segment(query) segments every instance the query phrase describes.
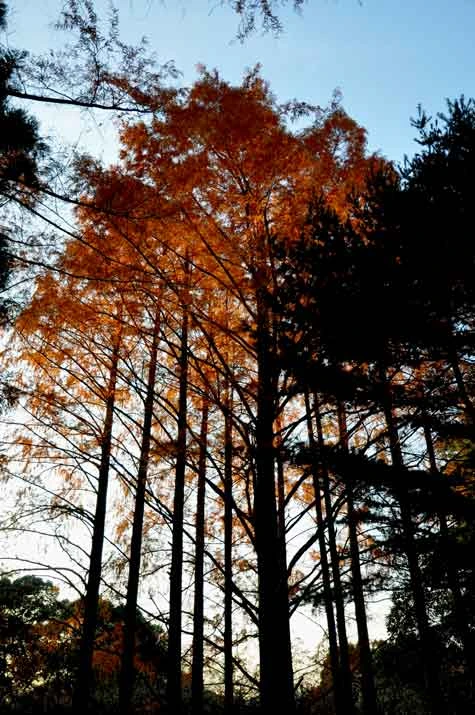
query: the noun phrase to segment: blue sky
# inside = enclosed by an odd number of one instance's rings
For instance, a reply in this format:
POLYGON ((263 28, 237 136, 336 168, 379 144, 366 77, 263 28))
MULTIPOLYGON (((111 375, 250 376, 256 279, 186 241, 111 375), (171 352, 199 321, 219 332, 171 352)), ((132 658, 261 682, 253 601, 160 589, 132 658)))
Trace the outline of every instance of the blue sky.
MULTIPOLYGON (((296 98, 325 106, 337 86, 342 91, 344 108, 367 129, 370 148, 396 160, 415 150, 414 141, 415 131, 410 127, 409 118, 415 115, 418 102, 433 113, 443 109, 445 97, 475 96, 475 0, 362 0, 308 0, 300 14, 295 14, 289 6, 280 10, 285 32, 278 38, 257 33, 242 44, 234 39, 238 22, 236 15, 218 0, 119 0, 123 34, 129 43, 146 34, 161 61, 173 59, 183 74, 183 84, 190 84, 196 77, 196 63, 218 68, 225 80, 238 83, 245 68, 262 63, 262 73, 279 100, 296 98)), ((58 43, 58 35, 48 26, 56 17, 61 0, 10 0, 9 42, 13 46, 39 51, 58 43)), ((48 130, 53 129, 58 117, 57 110, 44 119, 48 130)), ((70 139, 76 140, 79 129, 75 120, 64 123, 71 128, 70 139)), ((106 2, 100 0, 95 6, 106 7, 106 2)))

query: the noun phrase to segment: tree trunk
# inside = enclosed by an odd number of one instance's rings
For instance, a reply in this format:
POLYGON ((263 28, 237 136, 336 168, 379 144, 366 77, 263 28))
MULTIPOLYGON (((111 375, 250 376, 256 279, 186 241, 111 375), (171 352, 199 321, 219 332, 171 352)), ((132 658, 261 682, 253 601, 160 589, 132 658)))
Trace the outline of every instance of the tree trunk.
POLYGON ((233 670, 232 595, 233 580, 232 561, 232 543, 233 537, 232 514, 233 493, 232 470, 233 451, 232 446, 232 394, 228 384, 226 391, 226 404, 224 434, 224 558, 224 658, 224 709, 226 715, 232 715, 234 704, 233 670))
POLYGON ((140 571, 142 540, 146 487, 149 459, 157 363, 158 344, 159 340, 160 316, 158 305, 153 328, 152 341, 145 399, 141 446, 137 480, 129 565, 129 571, 125 611, 124 634, 124 640, 119 691, 119 707, 121 715, 130 715, 135 678, 134 661, 137 601, 140 571))
POLYGON ((256 330, 257 364, 258 373, 255 448, 256 476, 254 502, 254 515, 258 576, 259 608, 260 690, 262 713, 284 712, 289 715, 295 712, 295 705, 290 637, 287 575, 283 568, 279 536, 275 489, 274 433, 275 403, 274 356, 271 347, 270 328, 264 296, 258 293, 257 302, 258 316, 256 330))
MULTIPOLYGON (((473 639, 470 631, 468 614, 464 602, 460 587, 458 573, 455 561, 451 556, 451 550, 449 529, 445 513, 440 512, 438 516, 440 528, 440 537, 447 578, 448 585, 453 597, 455 618, 457 630, 461 639, 468 671, 470 676, 470 687, 472 692, 475 682, 475 657, 473 639)), ((438 475, 438 469, 431 431, 425 413, 423 413, 423 428, 429 462, 429 469, 432 474, 438 475)))
MULTIPOLYGON (((422 575, 419 564, 415 537, 415 533, 408 496, 405 491, 395 486, 400 509, 404 547, 409 569, 411 588, 414 600, 415 615, 421 646, 426 693, 428 702, 431 706, 432 713, 439 713, 444 711, 442 694, 439 686, 438 673, 438 668, 435 661, 436 651, 429 625, 422 575)), ((385 367, 381 365, 379 373, 382 390, 382 398, 383 408, 388 434, 391 458, 393 466, 398 470, 404 470, 404 462, 394 413, 391 386, 388 380, 385 367)))
MULTIPOLYGON (((330 572, 327 553, 327 546, 325 541, 324 522, 322 508, 322 496, 319 476, 317 459, 314 455, 312 462, 312 474, 315 499, 317 527, 319 545, 325 609, 327 621, 330 659, 336 712, 337 715, 346 715, 346 704, 342 694, 337 633, 332 601, 332 593, 330 572)), ((313 454, 316 452, 316 443, 313 429, 309 396, 306 390, 305 399, 308 441, 313 454)))
POLYGON ((461 402, 463 406, 467 420, 475 428, 475 406, 470 398, 460 366, 459 357, 455 342, 454 336, 452 331, 450 331, 448 341, 449 339, 449 344, 448 353, 449 363, 454 375, 459 393, 461 402))
MULTIPOLYGON (((348 522, 352 578, 352 586, 358 635, 359 655, 362 683, 362 690, 363 710, 366 715, 375 715, 378 711, 371 650, 369 638, 360 559, 357 526, 357 517, 354 506, 353 486, 349 484, 346 488, 348 516, 348 522)), ((343 403, 337 403, 340 444, 345 453, 349 453, 349 444, 347 426, 346 411, 343 403)))
POLYGON ((105 415, 101 443, 101 456, 99 469, 97 493, 88 578, 84 603, 84 616, 79 654, 78 670, 73 702, 74 711, 81 714, 89 712, 93 686, 93 653, 98 614, 99 595, 102 567, 102 557, 105 529, 105 523, 113 424, 116 388, 121 337, 120 331, 111 355, 111 363, 105 408, 105 415))
MULTIPOLYGON (((285 485, 284 464, 281 449, 281 439, 279 435, 278 442, 278 451, 274 450, 276 458, 277 476, 277 524, 278 544, 280 559, 280 564, 279 568, 286 585, 287 599, 288 604, 288 579, 286 537, 285 498, 285 485)), ((291 644, 290 621, 288 614, 288 605, 287 606, 287 616, 282 627, 285 628, 284 639, 289 645, 289 650, 291 644)), ((290 649, 287 657, 292 669, 292 655, 290 649)), ((292 680, 292 689, 293 687, 293 678, 292 680)))
POLYGON ((203 675, 204 667, 204 651, 203 646, 204 624, 204 559, 205 537, 205 503, 208 420, 208 399, 203 399, 198 472, 195 540, 194 595, 193 622, 192 686, 191 697, 191 709, 192 715, 202 715, 203 711, 204 683, 203 675))
POLYGON ((329 474, 324 457, 324 437, 318 400, 315 394, 314 399, 314 408, 317 430, 317 438, 321 456, 322 485, 327 522, 328 539, 330 554, 330 562, 333 581, 333 598, 335 606, 339 646, 341 697, 345 705, 345 709, 348 714, 355 712, 352 692, 352 681, 346 625, 344 603, 344 598, 340 570, 340 560, 338 552, 332 509, 329 474))
POLYGON ((168 639, 167 678, 167 712, 171 715, 182 715, 181 660, 182 604, 183 527, 184 493, 186 458, 187 408, 188 369, 188 306, 185 302, 183 309, 179 366, 179 395, 177 429, 177 450, 172 531, 172 558, 170 574, 170 609, 168 639))

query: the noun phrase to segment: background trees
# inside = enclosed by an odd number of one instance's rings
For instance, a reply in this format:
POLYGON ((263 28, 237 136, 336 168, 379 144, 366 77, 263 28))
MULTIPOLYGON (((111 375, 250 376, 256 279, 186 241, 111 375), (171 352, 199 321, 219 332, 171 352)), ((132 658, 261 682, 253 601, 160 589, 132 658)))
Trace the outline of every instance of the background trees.
MULTIPOLYGON (((58 599, 58 589, 51 583, 34 576, 25 576, 13 580, 2 576, 0 587, 0 597, 2 680, 2 708, 4 712, 38 712, 44 710, 54 712, 68 711, 71 700, 71 682, 75 669, 79 637, 78 627, 81 619, 81 603, 58 599)), ((97 697, 97 712, 106 713, 114 711, 117 698, 117 677, 120 661, 117 651, 121 641, 124 611, 106 600, 101 600, 99 611, 97 637, 94 653, 94 675, 97 697)), ((137 703, 145 703, 156 690, 163 675, 165 652, 160 630, 146 623, 139 615, 137 633, 137 666, 138 674, 137 703)))

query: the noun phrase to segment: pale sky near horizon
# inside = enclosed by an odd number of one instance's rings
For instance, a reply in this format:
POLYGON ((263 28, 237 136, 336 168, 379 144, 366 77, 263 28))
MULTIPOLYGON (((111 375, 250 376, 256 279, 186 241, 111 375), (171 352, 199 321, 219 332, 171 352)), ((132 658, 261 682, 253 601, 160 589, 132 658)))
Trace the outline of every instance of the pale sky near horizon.
MULTIPOLYGON (((307 0, 300 14, 292 11, 291 4, 279 9, 285 30, 279 38, 257 32, 243 43, 235 40, 239 18, 221 0, 118 0, 123 37, 131 43, 146 34, 161 63, 172 59, 183 74, 181 82, 187 86, 197 78, 196 65, 200 63, 219 70, 225 80, 238 84, 246 68, 261 62, 263 75, 280 102, 293 98, 325 106, 336 88, 342 91, 345 110, 368 130, 369 147, 396 161, 416 150, 415 131, 410 125, 410 117, 415 115, 419 103, 432 114, 445 108, 445 98, 475 95, 475 0, 361 0, 307 0)), ((8 0, 10 9, 8 39, 10 45, 37 52, 58 44, 58 35, 51 27, 62 0, 8 0)), ((45 121, 46 132, 52 129, 58 117, 58 108, 52 108, 45 121)), ((71 121, 72 132, 70 140, 78 139, 79 125, 71 121)), ((94 4, 99 10, 108 6, 106 0, 99 0, 94 4)), ((34 110, 43 116, 43 111, 37 105, 34 110)))

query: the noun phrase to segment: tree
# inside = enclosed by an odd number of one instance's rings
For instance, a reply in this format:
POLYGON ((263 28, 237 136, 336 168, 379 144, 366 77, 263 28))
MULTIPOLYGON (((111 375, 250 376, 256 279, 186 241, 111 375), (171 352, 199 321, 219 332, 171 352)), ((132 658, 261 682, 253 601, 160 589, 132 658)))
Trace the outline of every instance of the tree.
MULTIPOLYGON (((215 73, 203 72, 203 78, 174 106, 169 104, 164 121, 131 126, 124 133, 126 171, 141 175, 174 201, 169 206, 184 217, 183 227, 193 244, 193 273, 213 276, 216 285, 221 286, 239 306, 238 323, 219 326, 247 351, 253 372, 252 393, 247 398, 238 385, 233 385, 245 399, 252 419, 253 519, 259 578, 262 703, 265 709, 285 702, 289 711, 293 708, 287 577, 275 498, 276 458, 274 445, 276 420, 279 414, 278 388, 281 372, 276 352, 277 323, 265 299, 268 290, 278 290, 273 282, 275 233, 294 233, 300 224, 305 200, 319 183, 332 186, 334 203, 345 204, 339 177, 349 184, 357 179, 365 165, 363 132, 339 109, 333 108, 299 139, 286 131, 283 121, 286 110, 275 106, 262 79, 252 72, 240 87, 230 87, 215 73), (240 327, 245 320, 251 325, 248 334, 240 327), (335 145, 340 148, 341 162, 333 152, 335 145), (276 632, 275 623, 283 626, 276 632)), ((202 304, 192 303, 193 317, 200 331, 217 322, 215 315, 204 310, 202 304)))
MULTIPOLYGON (((81 643, 79 649, 76 697, 84 710, 88 707, 93 685, 93 653, 98 614, 107 503, 120 353, 122 345, 121 296, 116 294, 117 301, 111 307, 106 300, 103 312, 99 311, 98 294, 93 292, 93 304, 87 287, 80 288, 74 279, 65 280, 45 273, 37 283, 37 289, 29 306, 19 317, 16 324, 17 349, 23 344, 31 372, 36 378, 34 391, 29 390, 29 380, 23 381, 21 407, 33 417, 34 424, 26 425, 16 439, 34 463, 51 460, 51 455, 62 455, 62 476, 65 491, 72 490, 75 494, 66 512, 82 516, 86 524, 92 526, 92 537, 89 558, 81 643), (95 502, 81 503, 77 496, 92 477, 95 502), (95 340, 99 322, 100 338, 95 340), (62 374, 68 377, 63 381, 57 377, 62 374)), ((52 492, 51 509, 61 511, 61 505, 52 492)), ((67 255, 62 258, 67 263, 67 255)))
POLYGON ((0 700, 4 712, 13 712, 20 703, 27 709, 28 704, 40 701, 42 695, 46 693, 50 702, 60 698, 63 691, 68 694, 68 683, 73 665, 68 649, 69 640, 61 642, 61 632, 65 630, 67 639, 72 633, 72 629, 68 631, 66 623, 71 614, 71 603, 58 599, 58 589, 50 582, 45 581, 35 576, 28 575, 12 580, 4 575, 0 580, 0 700))
MULTIPOLYGON (((285 0, 279 3, 274 0, 229 0, 229 3, 235 11, 240 17, 240 25, 238 31, 238 36, 242 41, 257 28, 257 18, 260 17, 262 27, 264 31, 270 31, 274 33, 280 33, 283 29, 281 21, 275 11, 275 6, 279 4, 284 5, 290 0, 285 0)), ((304 0, 291 0, 291 3, 296 11, 304 5, 304 0)))
MULTIPOLYGON (((75 668, 83 609, 80 601, 73 602, 59 599, 57 586, 36 576, 25 576, 13 580, 4 576, 0 581, 0 649, 2 666, 1 695, 2 712, 17 712, 20 705, 24 712, 71 712, 71 682, 75 668)), ((116 712, 118 697, 117 677, 119 673, 123 633, 123 609, 102 598, 98 607, 97 632, 93 661, 95 712, 103 714, 116 712)), ((135 667, 137 671, 136 705, 153 712, 161 690, 165 663, 165 644, 162 631, 137 614, 135 667)))
POLYGON ((469 192, 466 178, 472 170, 475 162, 475 101, 463 97, 447 103, 447 114, 440 113, 434 123, 419 107, 419 117, 413 123, 419 131, 420 152, 410 161, 406 161, 402 174, 409 199, 417 210, 414 224, 405 227, 407 261, 414 275, 419 276, 416 297, 423 304, 426 329, 422 334, 425 348, 443 357, 450 365, 468 422, 475 423, 475 412, 471 396, 470 374, 466 379, 465 355, 469 356, 474 347, 471 339, 474 317, 474 296, 471 278, 475 260, 475 254, 470 242, 465 239, 468 231, 469 192), (434 256, 430 271, 424 263, 429 251, 434 256), (410 241, 414 231, 420 238, 416 243, 410 241))
MULTIPOLYGON (((8 93, 8 84, 19 59, 19 53, 1 48, 0 53, 0 187, 1 205, 6 206, 11 202, 30 203, 39 187, 40 176, 39 171, 39 161, 46 151, 46 144, 40 139, 37 121, 25 111, 11 106, 8 93), (19 191, 19 183, 23 187, 19 191)), ((0 235, 0 290, 4 291, 8 286, 12 263, 9 240, 9 233, 3 229, 0 235)), ((6 29, 6 3, 0 3, 0 30, 6 29)), ((3 301, 0 305, 0 323, 4 323, 8 314, 8 301, 3 301)))
POLYGON ((205 509, 206 487, 206 467, 209 405, 206 396, 203 400, 200 436, 196 515, 195 560, 194 575, 195 583, 194 587, 193 618, 193 645, 191 710, 193 715, 201 715, 203 711, 204 693, 204 682, 203 678, 204 662, 203 654, 204 650, 204 563, 205 537, 205 509))
POLYGON ((133 529, 131 538, 125 619, 123 653, 121 675, 120 706, 122 715, 128 715, 133 694, 135 674, 134 669, 134 661, 137 603, 140 571, 142 537, 147 481, 150 457, 151 437, 157 367, 158 348, 160 331, 160 308, 157 303, 153 324, 151 344, 144 409, 142 432, 134 509, 133 529))
POLYGON ((3 89, 6 95, 22 100, 70 106, 90 110, 96 109, 122 113, 152 113, 159 108, 165 98, 174 95, 173 91, 164 89, 162 80, 171 75, 177 75, 172 62, 157 68, 154 57, 148 54, 145 40, 137 46, 129 46, 120 39, 118 10, 112 6, 108 22, 103 22, 96 12, 93 0, 65 0, 57 24, 57 30, 67 32, 76 41, 67 48, 56 51, 52 50, 45 56, 30 58, 27 52, 12 54, 8 74, 5 75, 3 89))
MULTIPOLYGON (((466 242, 468 207, 465 178, 471 170, 473 158, 473 104, 462 99, 449 105, 449 116, 439 116, 442 126, 431 124, 422 113, 416 125, 421 131, 422 150, 398 177, 391 167, 381 167, 361 194, 355 194, 353 208, 346 221, 329 209, 324 197, 311 206, 308 222, 312 229, 303 232, 298 242, 282 246, 282 291, 279 299, 288 328, 281 343, 285 362, 302 392, 310 388, 323 390, 334 401, 348 400, 365 410, 369 404, 382 415, 386 446, 392 461, 391 493, 396 497, 400 516, 398 547, 406 553, 412 588, 413 603, 425 667, 426 695, 434 712, 440 706, 436 636, 430 619, 424 582, 424 520, 438 518, 441 530, 446 533, 446 516, 454 507, 449 483, 441 481, 431 445, 429 424, 437 424, 440 435, 445 431, 441 420, 428 418, 427 406, 435 415, 442 409, 470 440, 473 421, 471 361, 473 312, 472 283, 465 271, 473 272, 473 247, 466 242), (404 442, 425 426, 424 438, 417 450, 429 468, 420 484, 406 462, 412 457, 404 452, 404 442), (439 255, 438 269, 433 270, 427 258, 435 252, 439 255), (377 305, 379 321, 370 320, 377 305)), ((459 590, 451 567, 447 566, 455 595, 459 590)), ((350 458, 342 478, 352 480, 350 458)), ((466 649, 467 666, 472 660, 470 645, 466 649)))
MULTIPOLYGON (((0 194, 7 200, 15 196, 15 185, 19 181, 28 188, 37 189, 39 184, 38 161, 46 147, 39 137, 37 121, 23 110, 12 107, 9 98, 8 85, 21 55, 14 51, 2 48, 0 55, 0 123, 1 131, 0 154, 0 194)), ((0 8, 0 29, 4 30, 6 26, 6 3, 1 3, 0 8)))

